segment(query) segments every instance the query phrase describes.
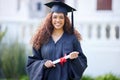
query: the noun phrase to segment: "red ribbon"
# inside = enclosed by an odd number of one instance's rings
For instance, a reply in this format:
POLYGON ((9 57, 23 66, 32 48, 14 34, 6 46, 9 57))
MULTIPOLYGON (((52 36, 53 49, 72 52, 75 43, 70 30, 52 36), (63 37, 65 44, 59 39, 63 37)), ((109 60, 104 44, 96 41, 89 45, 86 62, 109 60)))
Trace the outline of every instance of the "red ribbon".
POLYGON ((65 63, 67 60, 63 57, 61 58, 60 59, 60 63, 62 66, 64 62, 65 63))

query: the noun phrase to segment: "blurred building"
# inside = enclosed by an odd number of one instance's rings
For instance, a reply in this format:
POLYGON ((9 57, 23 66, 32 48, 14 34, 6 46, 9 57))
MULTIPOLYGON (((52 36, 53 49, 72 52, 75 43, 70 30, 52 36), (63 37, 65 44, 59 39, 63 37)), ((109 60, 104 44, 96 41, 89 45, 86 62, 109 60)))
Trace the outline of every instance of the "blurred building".
MULTIPOLYGON (((88 67, 86 71, 85 70, 85 74, 93 75, 94 76, 103 74, 111 72, 115 74, 116 74, 120 75, 120 69, 119 71, 120 66, 119 59, 120 61, 119 55, 120 57, 120 4, 120 0, 60 0, 68 4, 77 9, 76 13, 75 11, 74 14, 74 21, 75 27, 81 34, 83 38, 83 40, 81 42, 82 47, 84 52, 88 59, 88 67)), ((49 11, 49 8, 45 7, 44 4, 44 3, 52 1, 53 0, 0 0, 0 31, 4 30, 6 26, 8 28, 8 32, 3 40, 3 43, 5 39, 6 41, 4 42, 11 42, 10 39, 11 37, 15 39, 28 45, 29 47, 29 41, 32 35, 37 27, 40 23, 41 21, 46 15, 49 11)), ((70 17, 70 13, 68 16, 70 17)))
POLYGON ((88 59, 88 67, 85 73, 93 75, 98 75, 107 73, 112 72, 110 73, 119 74, 120 76, 120 70, 119 72, 120 62, 119 64, 120 57, 119 59, 120 53, 120 4, 119 6, 120 1, 118 0, 77 0, 75 1, 71 0, 71 2, 68 0, 66 0, 66 3, 70 4, 77 8, 77 12, 76 10, 75 15, 74 21, 75 20, 76 27, 81 33, 83 37, 83 41, 81 42, 83 49, 84 53, 87 55, 88 59))

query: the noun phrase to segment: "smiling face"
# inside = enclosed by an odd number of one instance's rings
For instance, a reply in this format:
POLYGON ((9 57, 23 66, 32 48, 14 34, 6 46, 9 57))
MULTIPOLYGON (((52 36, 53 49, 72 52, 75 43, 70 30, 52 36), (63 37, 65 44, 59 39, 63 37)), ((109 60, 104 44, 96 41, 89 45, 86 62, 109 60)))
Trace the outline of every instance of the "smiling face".
POLYGON ((64 24, 65 22, 65 18, 63 13, 58 13, 54 12, 52 15, 52 24, 54 27, 54 29, 63 29, 64 24))

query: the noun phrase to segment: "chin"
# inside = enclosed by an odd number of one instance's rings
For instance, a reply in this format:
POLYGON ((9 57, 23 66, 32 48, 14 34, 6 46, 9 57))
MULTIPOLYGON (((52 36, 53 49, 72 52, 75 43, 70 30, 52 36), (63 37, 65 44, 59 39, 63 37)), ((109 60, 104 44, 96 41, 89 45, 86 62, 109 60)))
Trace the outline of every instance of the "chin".
POLYGON ((55 27, 55 29, 62 29, 62 27, 55 27))

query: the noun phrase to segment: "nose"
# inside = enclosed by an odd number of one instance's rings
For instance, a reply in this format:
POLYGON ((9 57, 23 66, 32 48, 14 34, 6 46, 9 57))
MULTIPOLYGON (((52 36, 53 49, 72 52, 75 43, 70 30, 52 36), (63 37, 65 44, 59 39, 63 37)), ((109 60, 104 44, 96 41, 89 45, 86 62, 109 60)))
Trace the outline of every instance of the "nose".
POLYGON ((57 17, 56 21, 60 21, 59 17, 58 19, 57 17))

